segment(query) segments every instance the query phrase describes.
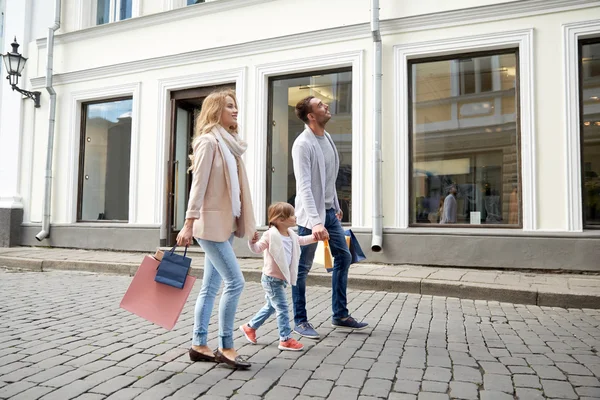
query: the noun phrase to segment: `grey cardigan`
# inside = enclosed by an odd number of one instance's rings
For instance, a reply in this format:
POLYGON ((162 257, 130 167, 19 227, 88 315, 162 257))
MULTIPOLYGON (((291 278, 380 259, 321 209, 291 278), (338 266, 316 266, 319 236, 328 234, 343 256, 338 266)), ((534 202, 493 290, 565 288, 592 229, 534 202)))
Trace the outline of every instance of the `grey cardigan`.
MULTIPOLYGON (((296 190, 295 207, 298 225, 310 229, 319 224, 325 225, 325 183, 326 177, 324 156, 315 135, 309 127, 305 125, 305 129, 294 142, 292 149, 293 168, 296 181, 296 190)), ((336 158, 326 162, 334 162, 335 176, 337 177, 339 170, 339 158, 337 149, 330 135, 325 131, 325 136, 331 144, 336 158)), ((334 206, 337 213, 340 209, 336 189, 334 191, 334 206)))

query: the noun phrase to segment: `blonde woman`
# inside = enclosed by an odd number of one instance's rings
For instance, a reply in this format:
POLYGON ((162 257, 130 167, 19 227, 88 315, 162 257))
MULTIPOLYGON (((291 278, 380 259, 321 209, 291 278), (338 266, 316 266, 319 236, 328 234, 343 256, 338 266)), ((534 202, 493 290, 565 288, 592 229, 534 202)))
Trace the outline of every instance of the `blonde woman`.
POLYGON ((250 368, 250 363, 236 352, 233 341, 234 318, 245 281, 232 246, 233 237, 253 236, 256 230, 246 170, 241 158, 247 147, 246 143, 239 138, 237 120, 238 110, 236 97, 232 90, 212 92, 205 100, 196 122, 191 169, 193 176, 185 224, 177 237, 177 245, 182 246, 190 245, 194 236, 205 252, 205 263, 202 287, 196 302, 192 346, 188 353, 192 361, 208 361, 221 362, 238 369, 250 368), (219 305, 219 346, 213 353, 207 345, 208 327, 216 296, 223 281, 224 286, 219 305))

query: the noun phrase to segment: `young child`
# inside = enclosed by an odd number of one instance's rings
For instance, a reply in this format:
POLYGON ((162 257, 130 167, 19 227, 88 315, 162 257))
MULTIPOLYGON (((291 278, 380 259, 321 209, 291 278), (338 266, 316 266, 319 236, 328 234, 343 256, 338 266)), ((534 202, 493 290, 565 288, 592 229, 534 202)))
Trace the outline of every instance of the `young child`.
POLYGON ((249 241, 250 250, 258 255, 262 251, 264 255, 264 266, 261 281, 265 294, 266 304, 254 317, 249 323, 242 325, 240 329, 251 343, 256 344, 256 330, 276 311, 280 339, 279 350, 300 351, 305 347, 291 336, 292 330, 289 323, 288 307, 285 289, 288 284, 295 285, 297 280, 298 266, 300 254, 300 247, 317 242, 312 235, 299 237, 291 228, 296 226, 295 210, 289 203, 279 202, 271 205, 268 210, 269 228, 258 241, 258 232, 249 241))

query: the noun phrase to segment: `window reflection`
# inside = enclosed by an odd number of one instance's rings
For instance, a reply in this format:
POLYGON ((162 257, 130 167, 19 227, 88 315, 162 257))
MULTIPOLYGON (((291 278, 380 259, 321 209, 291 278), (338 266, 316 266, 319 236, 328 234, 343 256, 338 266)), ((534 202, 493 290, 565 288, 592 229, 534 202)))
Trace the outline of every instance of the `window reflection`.
POLYGON ((296 186, 291 155, 292 144, 304 129, 304 123, 297 118, 294 111, 295 105, 303 98, 310 95, 317 97, 329 105, 332 118, 327 124, 326 129, 331 136, 337 148, 340 159, 340 168, 336 183, 337 193, 344 216, 342 222, 350 222, 351 208, 352 144, 352 74, 350 70, 340 72, 304 75, 285 78, 275 78, 270 80, 270 96, 271 100, 270 113, 271 122, 269 139, 270 143, 271 169, 267 171, 270 184, 268 191, 268 204, 279 201, 286 201, 293 205, 295 201, 296 186))
POLYGON ((444 224, 491 224, 520 225, 519 154, 517 120, 517 56, 513 53, 422 62, 416 61, 411 64, 411 102, 412 116, 411 139, 412 172, 411 191, 411 223, 444 224))
POLYGON ((581 45, 581 67, 582 87, 581 91, 583 112, 582 141, 582 163, 584 224, 588 227, 600 227, 600 41, 581 45))
POLYGON ((96 220, 116 220, 127 221, 129 208, 129 182, 132 115, 132 99, 84 104, 83 109, 85 120, 81 137, 82 155, 80 175, 81 188, 79 220, 96 220))

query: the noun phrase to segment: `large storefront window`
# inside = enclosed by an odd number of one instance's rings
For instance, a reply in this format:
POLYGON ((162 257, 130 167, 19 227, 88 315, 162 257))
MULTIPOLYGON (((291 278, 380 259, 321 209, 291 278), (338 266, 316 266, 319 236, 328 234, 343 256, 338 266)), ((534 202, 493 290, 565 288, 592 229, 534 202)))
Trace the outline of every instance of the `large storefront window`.
POLYGON ((83 117, 81 137, 78 215, 78 221, 127 221, 129 213, 129 190, 132 113, 132 98, 96 103, 87 103, 83 105, 82 113, 83 117))
POLYGON ((329 105, 332 116, 326 127, 326 131, 332 136, 340 156, 340 168, 336 183, 340 205, 344 214, 343 222, 350 222, 351 208, 352 144, 352 70, 346 69, 333 72, 326 72, 271 78, 269 83, 270 99, 269 119, 270 123, 268 141, 270 162, 267 173, 267 205, 280 200, 294 204, 296 192, 296 187, 291 154, 293 142, 304 129, 304 123, 297 118, 294 110, 298 101, 310 95, 320 98, 325 103, 329 105))
POLYGON ((416 60, 410 62, 410 111, 411 173, 410 204, 411 224, 439 224, 444 227, 449 224, 521 226, 519 133, 518 128, 518 64, 516 51, 492 53, 439 59, 416 60))
POLYGON ((584 226, 600 228, 600 38, 593 41, 585 41, 581 43, 580 52, 581 102, 582 126, 581 141, 583 193, 583 204, 584 226))

